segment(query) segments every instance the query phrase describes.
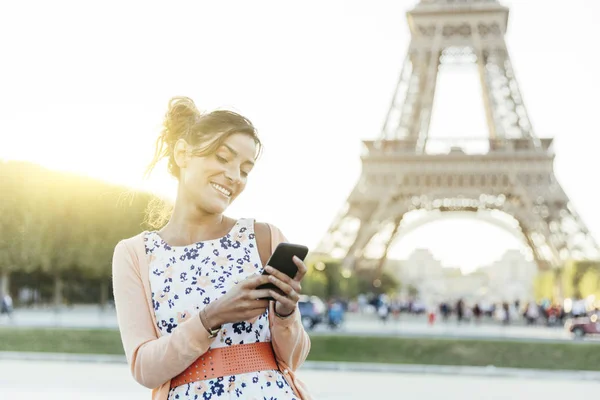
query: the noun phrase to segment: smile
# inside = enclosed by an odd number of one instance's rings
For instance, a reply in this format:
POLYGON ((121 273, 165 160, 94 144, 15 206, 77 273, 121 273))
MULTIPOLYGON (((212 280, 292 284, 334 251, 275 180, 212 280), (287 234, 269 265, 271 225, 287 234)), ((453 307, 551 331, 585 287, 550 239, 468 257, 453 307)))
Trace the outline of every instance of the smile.
POLYGON ((227 197, 231 197, 231 191, 228 189, 222 186, 215 183, 211 182, 211 185, 218 191, 227 197))

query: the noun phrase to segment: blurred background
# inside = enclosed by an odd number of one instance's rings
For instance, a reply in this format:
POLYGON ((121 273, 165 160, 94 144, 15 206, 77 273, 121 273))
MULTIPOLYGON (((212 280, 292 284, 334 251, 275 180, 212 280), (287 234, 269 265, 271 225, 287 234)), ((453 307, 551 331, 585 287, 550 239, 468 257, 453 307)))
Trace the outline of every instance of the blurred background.
POLYGON ((116 2, 28 1, 0 3, 0 391, 0 398, 23 399, 42 394, 47 398, 149 398, 149 391, 133 382, 125 364, 112 300, 111 259, 116 243, 145 229, 144 213, 151 200, 173 201, 177 185, 162 164, 149 179, 142 179, 171 96, 190 96, 202 110, 229 108, 244 114, 256 125, 265 148, 245 191, 229 210, 231 217, 251 217, 277 225, 291 241, 311 248, 300 311, 314 347, 300 375, 319 399, 424 397, 481 398, 565 397, 597 391, 600 372, 597 361, 600 306, 600 210, 596 207, 599 134, 597 124, 600 61, 598 53, 600 3, 593 0, 430 0, 235 2, 116 2), (42 377, 31 382, 32 371, 42 377))

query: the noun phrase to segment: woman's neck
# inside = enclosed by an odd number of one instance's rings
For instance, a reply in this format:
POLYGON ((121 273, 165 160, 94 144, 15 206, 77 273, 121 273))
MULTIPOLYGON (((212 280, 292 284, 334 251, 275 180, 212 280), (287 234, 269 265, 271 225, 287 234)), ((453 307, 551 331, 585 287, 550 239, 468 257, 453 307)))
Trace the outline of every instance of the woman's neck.
POLYGON ((217 238, 226 234, 232 227, 235 221, 221 214, 210 214, 196 208, 188 204, 181 204, 181 202, 176 202, 171 217, 168 222, 159 232, 160 236, 167 242, 173 246, 184 245, 217 238))

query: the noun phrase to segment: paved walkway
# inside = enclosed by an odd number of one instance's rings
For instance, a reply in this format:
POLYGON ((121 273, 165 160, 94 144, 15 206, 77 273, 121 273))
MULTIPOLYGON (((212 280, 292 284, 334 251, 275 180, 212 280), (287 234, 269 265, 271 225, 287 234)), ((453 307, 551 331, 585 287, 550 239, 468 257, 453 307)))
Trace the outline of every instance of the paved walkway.
MULTIPOLYGON (((305 361, 303 369, 313 371, 386 373, 444 375, 456 375, 482 377, 508 377, 559 380, 583 380, 600 382, 600 371, 566 370, 554 370, 511 368, 490 366, 463 366, 441 365, 401 364, 354 362, 305 361)), ((40 352, 18 352, 0 351, 0 361, 56 362, 63 363, 67 362, 80 363, 101 363, 126 364, 125 355, 79 354, 40 352)))
MULTIPOLYGON (((427 399, 462 400, 468 399, 503 400, 528 400, 540 398, 547 400, 563 400, 567 398, 584 398, 593 396, 600 391, 600 383, 588 381, 552 380, 455 376, 448 376, 382 373, 318 371, 304 370, 299 374, 310 388, 316 400, 401 399, 427 399)), ((127 366, 122 364, 106 364, 12 361, 0 360, 0 399, 22 400, 36 398, 51 400, 109 399, 114 400, 149 400, 149 391, 136 383, 131 377, 127 366)))

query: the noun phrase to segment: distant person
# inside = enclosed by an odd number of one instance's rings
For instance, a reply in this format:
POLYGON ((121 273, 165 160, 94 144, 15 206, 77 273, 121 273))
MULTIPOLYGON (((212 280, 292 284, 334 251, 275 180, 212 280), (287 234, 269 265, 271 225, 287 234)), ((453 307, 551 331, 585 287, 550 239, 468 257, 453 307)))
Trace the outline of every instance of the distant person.
POLYGON ((573 317, 581 317, 586 315, 587 313, 585 300, 580 298, 578 298, 573 301, 572 310, 571 312, 573 317))
POLYGON ((436 310, 434 306, 430 306, 427 308, 427 312, 428 324, 432 326, 435 324, 436 316, 436 310))
POLYGON ((465 308, 464 301, 461 299, 460 298, 457 302, 456 307, 457 321, 459 324, 463 321, 465 312, 465 308))
POLYGON ((539 307, 534 301, 530 301, 527 305, 525 313, 526 320, 528 325, 532 325, 536 323, 536 322, 539 317, 539 307))
POLYGON ((368 301, 366 295, 362 294, 359 294, 357 298, 359 313, 361 313, 361 314, 365 312, 368 301))
POLYGON ((509 325, 510 323, 510 307, 508 302, 503 302, 502 307, 503 312, 502 317, 502 321, 504 325, 509 325))
POLYGON ((333 329, 337 328, 341 326, 344 318, 345 311, 342 303, 338 300, 334 300, 328 303, 328 323, 329 327, 333 329))
POLYGON ((443 318, 444 322, 447 322, 450 314, 451 312, 449 304, 446 302, 442 302, 440 305, 440 312, 443 318))
POLYGON ((479 323, 482 315, 482 310, 478 302, 474 304, 473 310, 473 314, 476 323, 479 323))
POLYGON ((7 293, 3 295, 0 295, 1 299, 0 300, 0 314, 5 314, 10 318, 8 319, 12 319, 13 311, 13 301, 10 295, 10 294, 7 293))
POLYGON ((390 308, 388 302, 388 297, 383 294, 382 293, 379 297, 379 304, 377 309, 377 313, 379 317, 384 323, 387 322, 390 312, 390 308))
POLYGON ((394 320, 399 320, 401 309, 401 305, 399 299, 395 298, 391 300, 390 307, 390 312, 391 314, 394 318, 394 320))
MULTIPOLYGON (((159 230, 146 231, 117 243, 113 259, 113 281, 115 304, 121 336, 129 365, 135 379, 141 384, 153 390, 153 399, 271 399, 286 400, 311 398, 294 373, 306 358, 310 347, 310 340, 302 325, 298 304, 302 280, 307 269, 303 262, 294 257, 298 272, 293 279, 269 266, 264 267, 268 275, 262 275, 264 266, 275 247, 286 239, 275 226, 250 219, 234 219, 223 215, 228 207, 245 189, 261 147, 255 127, 245 117, 230 111, 199 112, 191 99, 182 97, 171 99, 149 171, 165 157, 169 173, 178 180, 177 197, 166 222, 149 217, 159 230), (257 287, 268 282, 274 283, 283 293, 257 287)), ((303 196, 300 191, 286 195, 303 196)), ((274 196, 271 191, 264 196, 274 196)))

